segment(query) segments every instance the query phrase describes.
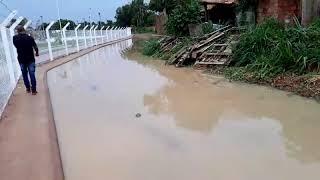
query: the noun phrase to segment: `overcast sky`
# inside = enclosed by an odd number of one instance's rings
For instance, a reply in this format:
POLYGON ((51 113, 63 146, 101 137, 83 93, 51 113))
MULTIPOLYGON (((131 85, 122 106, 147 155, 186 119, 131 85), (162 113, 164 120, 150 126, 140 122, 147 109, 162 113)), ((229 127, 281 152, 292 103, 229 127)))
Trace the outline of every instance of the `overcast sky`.
MULTIPOLYGON (((56 20, 58 17, 56 2, 57 1, 59 2, 60 12, 61 18, 67 19, 71 19, 75 21, 81 21, 85 18, 88 22, 91 7, 91 11, 92 17, 95 21, 99 20, 98 12, 101 12, 101 16, 102 20, 110 19, 114 19, 116 9, 120 6, 132 1, 130 0, 0 0, 4 2, 10 9, 19 11, 18 16, 23 16, 33 20, 33 24, 40 20, 40 16, 43 16, 44 21, 47 22, 52 20, 56 20)), ((0 4, 0 21, 9 13, 4 6, 0 4)))

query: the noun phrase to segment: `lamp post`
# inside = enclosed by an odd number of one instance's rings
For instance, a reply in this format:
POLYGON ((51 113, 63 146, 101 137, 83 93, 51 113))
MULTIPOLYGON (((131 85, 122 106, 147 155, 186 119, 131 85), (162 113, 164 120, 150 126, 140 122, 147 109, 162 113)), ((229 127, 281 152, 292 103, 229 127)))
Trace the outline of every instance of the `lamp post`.
POLYGON ((101 25, 101 14, 102 13, 98 12, 99 20, 99 28, 101 25))
POLYGON ((61 32, 62 27, 60 14, 59 1, 60 0, 56 0, 56 5, 58 16, 58 18, 60 29, 61 32))
POLYGON ((44 31, 44 25, 43 20, 43 16, 40 16, 41 22, 41 30, 44 31))

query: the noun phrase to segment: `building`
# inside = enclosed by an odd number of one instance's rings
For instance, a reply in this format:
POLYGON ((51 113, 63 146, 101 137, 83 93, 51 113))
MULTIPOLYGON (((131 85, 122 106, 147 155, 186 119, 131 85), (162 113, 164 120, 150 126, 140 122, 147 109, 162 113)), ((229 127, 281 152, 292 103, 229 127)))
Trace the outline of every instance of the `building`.
POLYGON ((237 0, 200 0, 200 3, 203 5, 204 9, 204 13, 205 21, 212 21, 213 23, 220 24, 227 24, 225 23, 231 24, 235 24, 236 20, 236 13, 235 9, 237 2, 237 0))
MULTIPOLYGON (((301 24, 307 24, 311 22, 315 17, 320 17, 320 0, 258 0, 256 11, 257 12, 253 12, 255 17, 255 21, 259 23, 266 18, 273 17, 282 21, 288 23, 292 22, 294 16, 303 23, 301 24)), ((239 1, 237 0, 199 0, 204 7, 205 11, 205 19, 213 21, 215 23, 224 22, 228 20, 231 21, 236 19, 235 8, 239 1)))

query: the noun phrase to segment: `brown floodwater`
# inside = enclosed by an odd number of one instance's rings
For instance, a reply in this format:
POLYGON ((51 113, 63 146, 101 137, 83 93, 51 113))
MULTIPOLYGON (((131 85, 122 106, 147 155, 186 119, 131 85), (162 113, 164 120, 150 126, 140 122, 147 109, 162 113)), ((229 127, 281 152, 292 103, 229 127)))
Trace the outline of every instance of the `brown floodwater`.
POLYGON ((229 82, 223 78, 206 75, 191 69, 180 69, 163 65, 163 62, 146 60, 135 56, 125 56, 120 52, 131 45, 131 40, 103 48, 52 70, 48 72, 48 81, 66 180, 97 180, 101 179, 120 180, 308 180, 320 179, 320 116, 320 105, 316 102, 281 91, 265 87, 229 82))

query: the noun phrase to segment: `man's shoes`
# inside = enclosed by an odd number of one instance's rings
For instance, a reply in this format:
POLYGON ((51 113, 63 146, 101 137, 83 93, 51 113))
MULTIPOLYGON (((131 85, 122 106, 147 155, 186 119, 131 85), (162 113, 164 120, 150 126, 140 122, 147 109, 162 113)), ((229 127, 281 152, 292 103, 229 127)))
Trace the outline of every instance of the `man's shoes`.
POLYGON ((31 92, 30 88, 27 88, 26 91, 26 93, 31 93, 31 92))
POLYGON ((37 95, 38 92, 35 90, 33 92, 32 90, 32 95, 37 95))

